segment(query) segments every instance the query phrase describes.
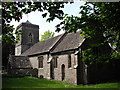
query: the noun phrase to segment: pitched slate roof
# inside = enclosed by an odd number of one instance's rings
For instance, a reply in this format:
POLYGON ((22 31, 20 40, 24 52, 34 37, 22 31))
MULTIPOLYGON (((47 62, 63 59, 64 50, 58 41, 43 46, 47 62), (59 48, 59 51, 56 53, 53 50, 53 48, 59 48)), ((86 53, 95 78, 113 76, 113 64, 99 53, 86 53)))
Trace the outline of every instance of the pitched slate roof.
POLYGON ((57 46, 51 53, 59 52, 68 50, 73 49, 75 49, 79 47, 80 45, 81 47, 81 45, 84 40, 85 39, 81 36, 80 35, 80 30, 79 32, 73 33, 68 33, 64 38, 57 46))
POLYGON ((39 42, 34 45, 23 53, 22 52, 21 56, 32 55, 45 52, 49 52, 49 51, 53 46, 61 37, 63 34, 62 34, 60 35, 59 35, 55 37, 51 38, 41 42, 39 42))
POLYGON ((39 42, 34 45, 23 53, 22 52, 21 56, 25 56, 30 55, 38 54, 46 52, 49 52, 51 49, 55 44, 56 42, 57 44, 53 50, 50 52, 53 53, 69 50, 72 49, 76 49, 77 48, 81 45, 84 40, 84 38, 80 36, 80 32, 77 32, 75 33, 62 34, 52 38, 46 40, 41 42, 39 42), (65 35, 64 36, 64 37, 61 36, 65 35), (61 38, 61 42, 60 40, 61 38))

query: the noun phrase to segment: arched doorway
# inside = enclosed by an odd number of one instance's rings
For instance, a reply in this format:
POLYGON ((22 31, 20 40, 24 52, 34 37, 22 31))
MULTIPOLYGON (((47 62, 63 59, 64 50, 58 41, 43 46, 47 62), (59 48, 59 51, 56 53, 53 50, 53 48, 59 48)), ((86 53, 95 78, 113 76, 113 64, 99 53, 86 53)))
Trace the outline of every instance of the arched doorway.
POLYGON ((62 80, 62 82, 65 78, 65 66, 66 65, 62 64, 61 68, 62 80))

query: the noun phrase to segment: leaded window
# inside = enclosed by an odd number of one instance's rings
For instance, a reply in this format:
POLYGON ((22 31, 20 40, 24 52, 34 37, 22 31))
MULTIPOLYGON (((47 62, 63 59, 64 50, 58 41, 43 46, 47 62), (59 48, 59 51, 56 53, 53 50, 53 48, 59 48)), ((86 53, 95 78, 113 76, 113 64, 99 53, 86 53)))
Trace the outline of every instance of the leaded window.
POLYGON ((71 55, 69 53, 68 58, 68 67, 69 69, 72 65, 71 64, 71 55))
POLYGON ((29 37, 29 41, 31 44, 33 40, 32 35, 30 32, 29 37))
POLYGON ((39 56, 38 59, 38 68, 43 68, 43 56, 39 56))
POLYGON ((58 57, 55 56, 53 59, 54 61, 54 68, 57 68, 58 64, 58 59, 57 61, 58 57))

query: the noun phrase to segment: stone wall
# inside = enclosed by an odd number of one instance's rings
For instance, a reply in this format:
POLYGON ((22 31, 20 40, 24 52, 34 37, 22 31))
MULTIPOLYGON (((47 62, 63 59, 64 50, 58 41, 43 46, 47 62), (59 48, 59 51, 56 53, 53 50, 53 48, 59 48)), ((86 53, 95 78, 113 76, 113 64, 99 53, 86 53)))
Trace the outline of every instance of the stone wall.
POLYGON ((48 63, 48 59, 49 60, 47 53, 46 55, 43 55, 43 68, 38 68, 38 77, 42 77, 45 78, 50 79, 50 63, 48 63))
POLYGON ((19 55, 26 51, 27 50, 36 43, 39 42, 39 26, 37 25, 32 24, 28 23, 21 23, 17 28, 16 30, 20 31, 19 30, 23 33, 20 35, 19 34, 20 38, 19 36, 20 41, 17 42, 19 43, 16 43, 15 55, 19 55))
POLYGON ((48 63, 48 59, 49 59, 47 54, 43 55, 40 55, 32 57, 29 57, 30 61, 32 65, 33 69, 36 68, 38 69, 38 77, 44 76, 42 77, 45 78, 50 79, 50 63, 48 63), (38 68, 38 58, 39 56, 43 56, 43 68, 38 68))
POLYGON ((68 54, 63 54, 65 55, 58 55, 57 62, 58 64, 57 68, 54 68, 54 79, 57 80, 70 83, 75 84, 77 84, 77 70, 74 68, 75 64, 75 55, 73 54, 71 54, 71 66, 72 67, 68 68, 68 54), (62 65, 65 65, 65 78, 63 81, 62 78, 62 65))
POLYGON ((11 69, 10 72, 10 74, 15 75, 30 75, 31 74, 32 76, 32 71, 34 70, 30 69, 11 69))
POLYGON ((39 40, 39 26, 37 25, 29 24, 25 24, 24 22, 23 27, 23 29, 22 42, 23 45, 26 45, 30 43, 29 40, 30 42, 29 37, 30 32, 32 35, 33 40, 32 43, 33 44, 37 43, 39 40), (32 26, 32 27, 31 28, 31 26, 32 26), (25 39, 27 40, 24 40, 25 39))
POLYGON ((35 67, 36 68, 38 69, 38 57, 36 56, 32 57, 29 57, 29 59, 34 70, 35 67))
POLYGON ((23 56, 16 56, 12 55, 12 57, 10 54, 9 60, 8 69, 8 73, 14 75, 20 75, 20 74, 24 75, 28 75, 32 74, 33 69, 32 68, 31 64, 28 58, 29 57, 23 56))
MULTIPOLYGON (((75 67, 77 64, 77 60, 76 55, 72 54, 71 55, 71 66, 72 67, 68 68, 68 54, 64 54, 60 55, 57 55, 57 68, 52 69, 55 71, 53 71, 54 73, 54 80, 57 80, 70 83, 75 84, 77 84, 77 69, 75 67), (62 65, 65 65, 65 78, 63 81, 62 78, 62 65)), ((51 79, 51 75, 50 77, 51 71, 50 72, 51 68, 51 64, 53 63, 51 63, 53 59, 54 56, 56 56, 56 55, 50 56, 49 57, 46 53, 45 55, 40 55, 32 57, 29 57, 29 59, 32 65, 33 69, 36 68, 38 69, 38 77, 46 78, 47 79, 51 79), (43 58, 43 68, 38 68, 38 58, 39 56, 43 56, 44 60, 43 58)))

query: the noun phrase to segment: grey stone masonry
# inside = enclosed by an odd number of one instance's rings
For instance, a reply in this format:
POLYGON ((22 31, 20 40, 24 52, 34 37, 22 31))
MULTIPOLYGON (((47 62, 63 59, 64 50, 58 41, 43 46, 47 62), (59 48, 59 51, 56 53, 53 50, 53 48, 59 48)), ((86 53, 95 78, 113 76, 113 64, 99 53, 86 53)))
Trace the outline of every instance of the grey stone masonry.
POLYGON ((20 40, 16 43, 15 54, 15 55, 19 55, 26 51, 27 50, 32 46, 39 41, 39 27, 40 26, 29 23, 22 23, 17 27, 16 31, 20 31, 21 33, 22 34, 18 34, 15 36, 19 36, 20 40))

